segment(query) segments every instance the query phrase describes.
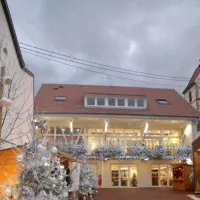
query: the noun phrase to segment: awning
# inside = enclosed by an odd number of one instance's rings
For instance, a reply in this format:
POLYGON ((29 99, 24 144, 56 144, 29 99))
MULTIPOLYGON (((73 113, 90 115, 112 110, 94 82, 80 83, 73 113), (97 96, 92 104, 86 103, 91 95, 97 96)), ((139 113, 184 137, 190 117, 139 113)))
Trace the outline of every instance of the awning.
POLYGON ((59 151, 58 154, 59 159, 60 157, 61 162, 66 160, 72 162, 84 163, 84 161, 74 158, 73 157, 71 154, 65 152, 59 151))

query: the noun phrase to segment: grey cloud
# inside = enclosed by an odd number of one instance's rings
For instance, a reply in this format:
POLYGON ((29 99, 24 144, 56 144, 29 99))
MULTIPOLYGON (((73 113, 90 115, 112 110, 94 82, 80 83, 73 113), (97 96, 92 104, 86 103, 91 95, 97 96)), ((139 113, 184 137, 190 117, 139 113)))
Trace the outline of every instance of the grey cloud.
MULTIPOLYGON (((200 5, 200 1, 196 0, 189 1, 187 0, 167 1, 153 0, 120 1, 112 0, 95 1, 91 0, 85 1, 76 0, 72 1, 66 0, 55 1, 51 0, 39 0, 31 1, 21 0, 20 4, 14 0, 8 0, 16 29, 20 41, 42 47, 73 56, 123 68, 128 68, 145 72, 176 76, 190 77, 193 71, 198 64, 200 47, 200 14, 199 9, 200 5)), ((110 74, 110 76, 96 74, 78 69, 60 65, 24 54, 25 60, 29 67, 36 75, 37 84, 36 88, 38 88, 42 82, 55 82, 97 84, 126 85, 156 87, 156 84, 148 84, 119 79, 112 77, 113 73, 103 70, 92 69, 110 74)), ((151 79, 127 75, 129 78, 151 82, 174 85, 186 85, 186 82, 180 83, 169 81, 151 79)), ((184 88, 175 88, 181 92, 184 88)))

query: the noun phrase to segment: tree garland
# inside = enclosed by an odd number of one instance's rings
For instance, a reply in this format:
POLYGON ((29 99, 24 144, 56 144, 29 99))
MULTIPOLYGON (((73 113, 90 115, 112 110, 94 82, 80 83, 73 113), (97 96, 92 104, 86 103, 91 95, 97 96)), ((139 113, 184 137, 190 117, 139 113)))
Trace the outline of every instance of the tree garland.
POLYGON ((96 147, 93 151, 94 154, 105 157, 114 157, 118 155, 122 155, 124 151, 124 148, 121 146, 105 145, 100 145, 96 147))
POLYGON ((175 152, 175 155, 170 155, 169 149, 161 145, 156 146, 154 149, 150 149, 143 144, 141 145, 135 145, 127 147, 128 152, 125 156, 124 153, 124 147, 122 146, 117 146, 109 145, 111 146, 105 145, 100 145, 93 150, 92 155, 88 156, 87 155, 87 159, 96 160, 102 160, 106 158, 112 158, 122 160, 120 159, 131 160, 139 160, 143 159, 160 160, 184 160, 191 159, 192 157, 192 148, 191 146, 183 147, 185 146, 180 146, 176 148, 174 148, 175 152))

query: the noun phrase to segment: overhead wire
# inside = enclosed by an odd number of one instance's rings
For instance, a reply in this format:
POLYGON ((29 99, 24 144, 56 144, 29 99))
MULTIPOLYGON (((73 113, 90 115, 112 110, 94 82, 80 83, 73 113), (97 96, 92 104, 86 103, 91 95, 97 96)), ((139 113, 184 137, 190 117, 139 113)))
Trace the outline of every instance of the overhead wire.
MULTIPOLYGON (((115 67, 113 66, 99 63, 86 60, 78 58, 63 54, 53 51, 48 50, 43 48, 38 47, 28 44, 22 42, 18 42, 22 45, 27 46, 25 47, 22 46, 20 47, 26 49, 33 51, 33 50, 29 48, 30 49, 26 48, 26 47, 30 47, 38 50, 47 52, 53 54, 59 55, 60 56, 65 57, 73 59, 73 60, 70 60, 68 59, 67 61, 76 63, 85 65, 89 66, 93 67, 91 66, 97 65, 105 67, 107 67, 103 69, 110 70, 118 70, 123 71, 121 70, 128 72, 135 73, 137 73, 133 75, 142 76, 144 76, 150 78, 160 78, 158 79, 165 78, 167 80, 175 80, 188 81, 189 79, 190 78, 183 77, 179 77, 171 76, 161 75, 150 73, 142 72, 130 69, 124 68, 115 67), (74 60, 79 60, 77 61, 82 61, 81 63, 74 60), (84 62, 86 62, 87 63, 82 63, 84 62), (86 64, 89 63, 91 64, 86 64), (91 65, 92 63, 93 65, 91 65)), ((61 58, 60 58, 58 59, 63 59, 61 58)), ((99 67, 97 66, 96 66, 95 67, 99 67)))
POLYGON ((53 56, 50 56, 51 58, 47 57, 45 57, 38 54, 42 54, 41 53, 37 54, 30 52, 26 50, 23 50, 22 48, 22 52, 24 52, 28 54, 33 55, 37 57, 38 57, 51 61, 64 65, 69 66, 75 68, 81 69, 85 71, 89 71, 90 72, 104 75, 113 77, 122 79, 126 80, 130 80, 136 82, 140 82, 148 84, 152 84, 165 86, 176 87, 185 87, 181 85, 176 85, 164 84, 152 82, 150 82, 139 80, 134 79, 127 77, 118 76, 118 75, 109 74, 102 72, 89 69, 79 66, 73 65, 67 63, 61 62, 57 60, 53 59, 52 58, 57 58, 53 56))

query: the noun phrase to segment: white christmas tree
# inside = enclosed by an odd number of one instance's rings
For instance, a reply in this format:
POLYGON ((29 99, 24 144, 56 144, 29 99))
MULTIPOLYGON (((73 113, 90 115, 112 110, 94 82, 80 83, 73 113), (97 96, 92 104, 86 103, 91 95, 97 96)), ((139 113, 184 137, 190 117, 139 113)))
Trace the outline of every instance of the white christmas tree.
POLYGON ((64 166, 61 165, 59 160, 56 155, 57 155, 57 147, 51 147, 44 143, 39 141, 35 140, 31 142, 24 145, 24 150, 21 154, 16 157, 19 163, 19 167, 23 169, 19 177, 19 187, 18 189, 19 193, 18 200, 64 200, 68 199, 68 194, 69 188, 65 180, 65 174, 64 166))
POLYGON ((78 194, 82 196, 88 196, 86 195, 91 194, 96 190, 98 186, 97 185, 97 178, 96 174, 92 171, 92 169, 87 163, 83 163, 82 165, 81 163, 80 170, 80 178, 78 194))

